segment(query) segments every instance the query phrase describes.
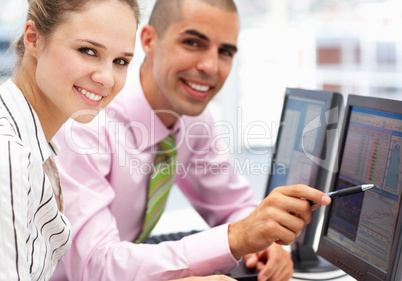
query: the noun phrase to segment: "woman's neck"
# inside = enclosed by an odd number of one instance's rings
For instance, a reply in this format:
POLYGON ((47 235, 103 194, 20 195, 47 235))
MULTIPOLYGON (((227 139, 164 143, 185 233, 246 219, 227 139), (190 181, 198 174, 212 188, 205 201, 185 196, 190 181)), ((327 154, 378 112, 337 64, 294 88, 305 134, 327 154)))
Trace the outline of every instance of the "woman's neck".
POLYGON ((47 142, 51 140, 63 124, 69 118, 62 119, 64 118, 60 118, 60 114, 54 113, 51 109, 51 102, 41 91, 38 86, 36 82, 35 73, 34 69, 31 64, 27 63, 23 63, 20 67, 15 75, 12 80, 21 91, 38 116, 40 122, 46 138, 47 142))

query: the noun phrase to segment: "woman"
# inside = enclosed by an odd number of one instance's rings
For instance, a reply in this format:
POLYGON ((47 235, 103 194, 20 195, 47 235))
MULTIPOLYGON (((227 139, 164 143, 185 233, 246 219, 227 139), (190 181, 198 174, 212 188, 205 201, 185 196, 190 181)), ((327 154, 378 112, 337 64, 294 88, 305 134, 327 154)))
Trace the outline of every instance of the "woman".
POLYGON ((125 82, 128 65, 133 57, 137 27, 139 18, 139 9, 136 0, 31 0, 29 4, 28 16, 23 35, 16 45, 19 59, 12 78, 0 86, 0 247, 0 280, 49 280, 58 262, 70 246, 71 232, 69 222, 63 215, 63 195, 53 157, 57 152, 57 147, 52 138, 66 120, 71 117, 80 122, 90 122, 94 117, 93 112, 97 112, 108 104, 122 88, 125 82))

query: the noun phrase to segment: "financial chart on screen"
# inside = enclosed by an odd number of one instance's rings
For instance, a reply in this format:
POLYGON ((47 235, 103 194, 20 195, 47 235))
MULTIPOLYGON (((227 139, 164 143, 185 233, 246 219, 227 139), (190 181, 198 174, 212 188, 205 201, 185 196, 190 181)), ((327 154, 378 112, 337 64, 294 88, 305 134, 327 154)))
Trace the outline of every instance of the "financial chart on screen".
POLYGON ((362 258, 382 269, 386 270, 389 262, 391 247, 394 237, 402 189, 402 165, 401 161, 402 131, 402 116, 398 114, 388 113, 375 110, 353 107, 351 112, 339 175, 337 189, 341 189, 350 186, 368 183, 375 183, 378 187, 362 193, 335 199, 329 223, 327 236, 362 258))

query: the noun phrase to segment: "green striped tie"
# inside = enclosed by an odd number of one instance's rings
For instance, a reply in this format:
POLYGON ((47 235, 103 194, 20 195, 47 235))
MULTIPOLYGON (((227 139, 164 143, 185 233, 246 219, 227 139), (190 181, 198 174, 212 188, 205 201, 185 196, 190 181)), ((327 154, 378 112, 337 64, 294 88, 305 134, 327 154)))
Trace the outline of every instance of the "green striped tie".
POLYGON ((149 185, 147 205, 143 227, 141 233, 134 243, 141 243, 146 239, 158 221, 162 214, 165 207, 168 195, 174 181, 174 176, 176 164, 176 153, 177 155, 176 147, 175 134, 171 134, 158 143, 160 150, 157 154, 149 185))

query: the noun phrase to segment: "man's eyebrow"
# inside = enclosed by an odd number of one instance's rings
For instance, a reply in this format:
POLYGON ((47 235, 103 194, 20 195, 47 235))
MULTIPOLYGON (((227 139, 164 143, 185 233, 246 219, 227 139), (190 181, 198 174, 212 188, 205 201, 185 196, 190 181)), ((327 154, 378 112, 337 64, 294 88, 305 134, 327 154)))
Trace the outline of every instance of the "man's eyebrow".
MULTIPOLYGON (((191 29, 183 32, 183 34, 190 34, 199 37, 199 38, 204 40, 208 42, 210 42, 210 39, 205 35, 195 30, 191 29)), ((237 46, 236 46, 232 44, 222 44, 222 47, 233 50, 235 52, 239 51, 238 50, 237 46)))
POLYGON ((205 35, 193 29, 189 29, 191 30, 187 30, 182 33, 187 34, 189 34, 199 37, 199 38, 204 40, 210 42, 210 39, 205 35))
MULTIPOLYGON (((90 40, 83 39, 79 39, 76 41, 85 42, 83 43, 88 43, 94 46, 102 49, 107 50, 106 46, 100 43, 90 40)), ((132 57, 135 55, 131 52, 124 52, 123 55, 125 56, 132 57)))
POLYGON ((229 44, 223 44, 222 46, 225 48, 233 50, 235 53, 239 50, 238 49, 235 45, 229 44))

